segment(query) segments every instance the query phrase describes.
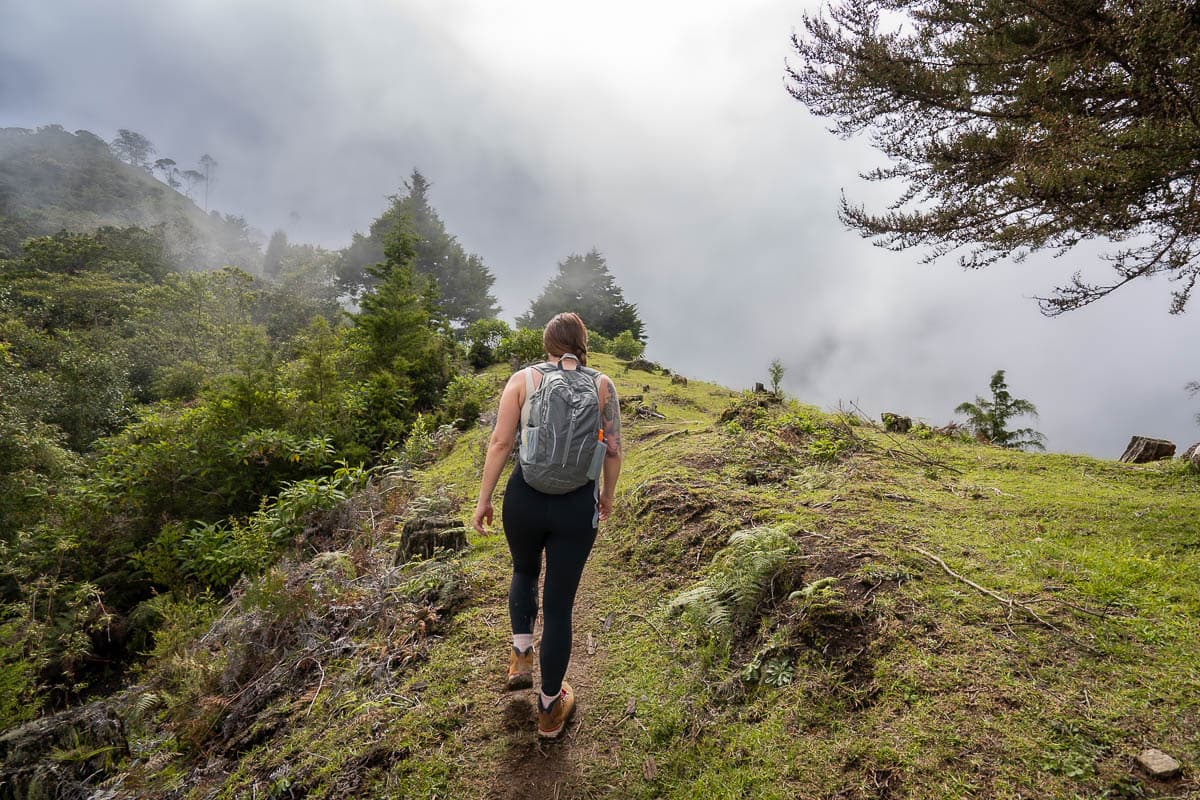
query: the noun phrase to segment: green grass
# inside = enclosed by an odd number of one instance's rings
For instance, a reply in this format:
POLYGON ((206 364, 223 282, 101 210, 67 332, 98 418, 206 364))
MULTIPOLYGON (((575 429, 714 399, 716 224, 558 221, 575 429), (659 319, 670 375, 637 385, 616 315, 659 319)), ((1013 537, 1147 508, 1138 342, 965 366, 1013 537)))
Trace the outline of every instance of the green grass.
MULTIPOLYGON (((186 796, 282 796, 302 785, 309 797, 509 797, 530 769, 561 776, 562 797, 679 798, 1104 798, 1188 795, 1200 757, 1200 476, 1175 464, 1133 466, 1079 457, 1011 452, 968 442, 890 436, 795 403, 765 404, 714 385, 625 370, 614 358, 598 356, 595 364, 614 377, 621 395, 641 394, 663 419, 624 412, 626 459, 614 515, 601 529, 577 612, 577 648, 609 613, 613 621, 594 657, 575 735, 542 751, 507 716, 505 695, 496 688, 506 655, 508 552, 502 536, 476 537, 460 561, 471 595, 392 693, 346 683, 337 660, 325 664, 327 685, 343 689, 277 701, 291 723, 251 751, 237 756, 229 775, 192 786, 186 796), (797 550, 746 624, 734 630, 697 627, 669 612, 670 599, 698 582, 733 532, 760 525, 778 525, 793 537, 797 550), (1132 757, 1149 745, 1165 750, 1185 764, 1182 782, 1156 785, 1137 772, 1132 757), (787 661, 791 680, 778 686, 747 678, 746 667, 757 654, 787 661), (1047 624, 952 577, 916 549, 938 556, 961 577, 1022 604, 1047 624), (824 578, 818 598, 788 597, 783 584, 810 585, 824 578), (733 419, 717 419, 735 401, 733 419)), ((410 493, 445 492, 465 521, 473 510, 489 430, 473 429, 459 438, 452 452, 419 474, 410 493)), ((183 779, 173 764, 158 787, 183 779)), ((498 388, 506 373, 492 370, 498 388)))

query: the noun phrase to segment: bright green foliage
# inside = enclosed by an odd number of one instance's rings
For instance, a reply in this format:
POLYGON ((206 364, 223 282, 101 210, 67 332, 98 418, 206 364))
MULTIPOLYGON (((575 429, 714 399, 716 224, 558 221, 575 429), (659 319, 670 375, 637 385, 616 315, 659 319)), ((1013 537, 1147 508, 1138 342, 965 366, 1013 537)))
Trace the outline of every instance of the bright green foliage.
POLYGON ((800 62, 789 67, 789 91, 816 115, 832 118, 845 138, 866 131, 891 164, 865 174, 869 181, 899 181, 903 187, 897 204, 877 214, 843 200, 840 215, 845 223, 890 249, 926 246, 932 259, 965 246, 964 266, 983 267, 1001 258, 1045 250, 1060 253, 1100 236, 1116 244, 1108 258, 1117 274, 1100 283, 1076 273, 1072 281, 1041 301, 1043 313, 1054 315, 1091 303, 1137 278, 1165 274, 1177 281, 1171 311, 1182 312, 1200 273, 1200 235, 1195 154, 1200 145, 1200 100, 1192 89, 1200 83, 1200 29, 1193 4, 1162 1, 1125 3, 1066 0, 826 0, 819 15, 804 18, 804 33, 792 37, 800 62))
POLYGON ((146 569, 154 583, 163 586, 185 586, 190 582, 222 593, 243 574, 255 576, 269 566, 278 550, 304 532, 305 522, 315 513, 334 508, 365 485, 370 472, 360 467, 349 467, 343 464, 330 475, 307 479, 285 485, 274 501, 264 503, 259 510, 245 519, 233 518, 212 523, 202 523, 188 529, 181 523, 173 523, 163 527, 154 541, 135 559, 146 569))
POLYGON ((1007 388, 1004 370, 997 370, 992 377, 989 386, 992 395, 991 400, 977 396, 975 403, 963 402, 954 411, 967 415, 969 426, 979 439, 1007 448, 1044 450, 1044 436, 1031 428, 1023 428, 1010 431, 1006 428, 1012 418, 1026 415, 1037 416, 1036 408, 1031 402, 1012 397, 1007 388))
POLYGON ((588 330, 588 348, 590 353, 595 353, 612 354, 612 339, 608 338, 596 331, 588 330))
POLYGON ((624 331, 629 331, 633 338, 644 344, 646 340, 643 323, 638 315, 636 306, 627 302, 609 270, 603 256, 595 249, 583 257, 575 253, 559 264, 557 274, 548 282, 541 295, 532 301, 528 311, 516 319, 520 328, 541 328, 559 312, 574 312, 580 315, 589 331, 597 331, 606 337, 614 338, 624 331))
MULTIPOLYGON (((631 331, 625 330, 611 340, 608 346, 611 353, 617 357, 626 360, 631 360, 641 357, 645 350, 645 343, 635 338, 631 331)), ((589 347, 591 337, 589 333, 589 347)))
POLYGON ((359 379, 365 357, 363 343, 357 339, 349 326, 335 327, 322 317, 318 317, 294 342, 297 358, 283 367, 282 378, 287 390, 292 427, 307 434, 328 436, 340 458, 354 462, 365 461, 370 457, 368 443, 378 438, 376 421, 365 413, 366 396, 365 385, 359 379))
POLYGON ((495 278, 479 256, 467 253, 455 237, 447 232, 444 224, 430 204, 428 198, 429 182, 416 169, 405 184, 407 193, 390 197, 391 206, 371 224, 368 235, 355 234, 350 246, 343 251, 337 267, 338 280, 343 289, 354 294, 374 287, 381 277, 372 267, 387 258, 388 240, 405 230, 411 238, 411 267, 417 274, 431 278, 435 282, 440 312, 453 323, 464 324, 495 317, 499 309, 490 291, 495 278))
POLYGON ((442 404, 442 419, 462 430, 472 427, 479 416, 492 401, 495 389, 493 382, 485 377, 459 375, 454 377, 446 388, 442 404))
POLYGON ((520 328, 502 337, 496 349, 496 358, 501 361, 515 361, 521 364, 529 364, 542 360, 544 353, 543 333, 541 329, 520 328))

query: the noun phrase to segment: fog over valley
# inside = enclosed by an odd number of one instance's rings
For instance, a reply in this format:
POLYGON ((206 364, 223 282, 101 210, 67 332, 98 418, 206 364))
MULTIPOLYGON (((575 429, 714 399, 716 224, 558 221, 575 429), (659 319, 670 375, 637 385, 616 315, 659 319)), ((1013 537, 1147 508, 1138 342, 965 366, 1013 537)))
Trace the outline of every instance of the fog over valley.
POLYGON ((59 124, 110 139, 122 128, 139 131, 182 166, 209 152, 220 164, 209 205, 244 218, 266 235, 281 227, 291 240, 341 249, 379 215, 415 167, 431 181, 430 200, 450 231, 493 272, 502 317, 512 322, 567 256, 597 248, 646 325, 648 357, 685 375, 748 389, 778 357, 785 367, 784 390, 824 408, 851 401, 872 415, 891 410, 945 425, 959 403, 986 393, 991 373, 1004 368, 1012 394, 1033 402, 1048 450, 1117 458, 1132 434, 1172 439, 1181 449, 1200 439, 1200 397, 1189 396, 1184 384, 1199 379, 1197 308, 1170 316, 1170 281, 1140 279, 1094 305, 1053 318, 1043 317, 1033 296, 1047 295, 1077 270, 1104 277, 1103 243, 1089 242, 1058 259, 1040 255, 971 272, 960 269, 955 255, 924 265, 921 251, 892 252, 872 246, 836 219, 841 196, 882 210, 899 189, 859 178, 884 160, 865 140, 842 141, 784 88, 790 35, 815 4, 807 2, 523 4, 413 0, 336 5, 312 2, 8 2, 0 3, 0 127, 59 124))

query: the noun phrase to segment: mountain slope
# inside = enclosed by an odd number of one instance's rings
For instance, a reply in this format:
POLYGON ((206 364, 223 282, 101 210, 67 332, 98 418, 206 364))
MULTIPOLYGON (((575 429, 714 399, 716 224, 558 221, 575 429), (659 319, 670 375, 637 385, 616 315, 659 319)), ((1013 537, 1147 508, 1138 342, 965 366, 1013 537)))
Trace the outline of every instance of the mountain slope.
POLYGON ((233 265, 257 272, 262 257, 242 219, 204 212, 194 202, 144 171, 118 160, 103 140, 84 130, 71 134, 53 125, 36 130, 0 128, 0 257, 14 254, 25 237, 51 234, 63 229, 75 232, 90 231, 101 226, 162 227, 180 268, 205 268, 233 265))
POLYGON ((1086 458, 1018 453, 963 441, 886 434, 863 420, 635 370, 602 355, 596 359, 624 395, 627 457, 615 514, 602 529, 578 599, 571 679, 579 691, 580 710, 561 742, 541 744, 533 733, 531 693, 502 691, 507 642, 507 550, 502 536, 471 537, 466 551, 404 566, 391 565, 404 521, 470 514, 489 431, 470 430, 437 462, 418 474, 392 473, 313 530, 296 556, 237 592, 215 620, 170 626, 139 685, 107 707, 124 722, 124 739, 107 745, 108 763, 84 746, 58 749, 58 761, 106 774, 113 797, 770 797, 875 798, 1184 796, 1197 790, 1194 775, 1200 756, 1199 540, 1200 477, 1177 463, 1134 466, 1086 458), (1159 747, 1184 763, 1184 777, 1157 782, 1133 766, 1145 747, 1159 747))

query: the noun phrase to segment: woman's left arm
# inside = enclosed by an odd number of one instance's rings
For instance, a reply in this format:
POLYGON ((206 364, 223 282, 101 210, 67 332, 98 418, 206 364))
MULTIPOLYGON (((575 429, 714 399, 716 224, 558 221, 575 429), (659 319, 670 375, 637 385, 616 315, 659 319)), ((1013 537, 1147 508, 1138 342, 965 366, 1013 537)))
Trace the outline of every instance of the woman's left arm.
POLYGON ((607 518, 611 513, 615 496, 615 490, 620 473, 623 459, 623 445, 621 433, 621 416, 619 399, 613 381, 607 376, 602 376, 601 384, 604 396, 601 402, 601 423, 607 448, 603 464, 602 487, 599 499, 599 517, 602 521, 607 518))
POLYGON ((495 426, 487 449, 480 492, 473 519, 473 528, 482 535, 488 534, 485 524, 491 525, 493 521, 492 496, 504 466, 513 447, 520 418, 524 381, 521 371, 511 376, 502 393, 495 426))

